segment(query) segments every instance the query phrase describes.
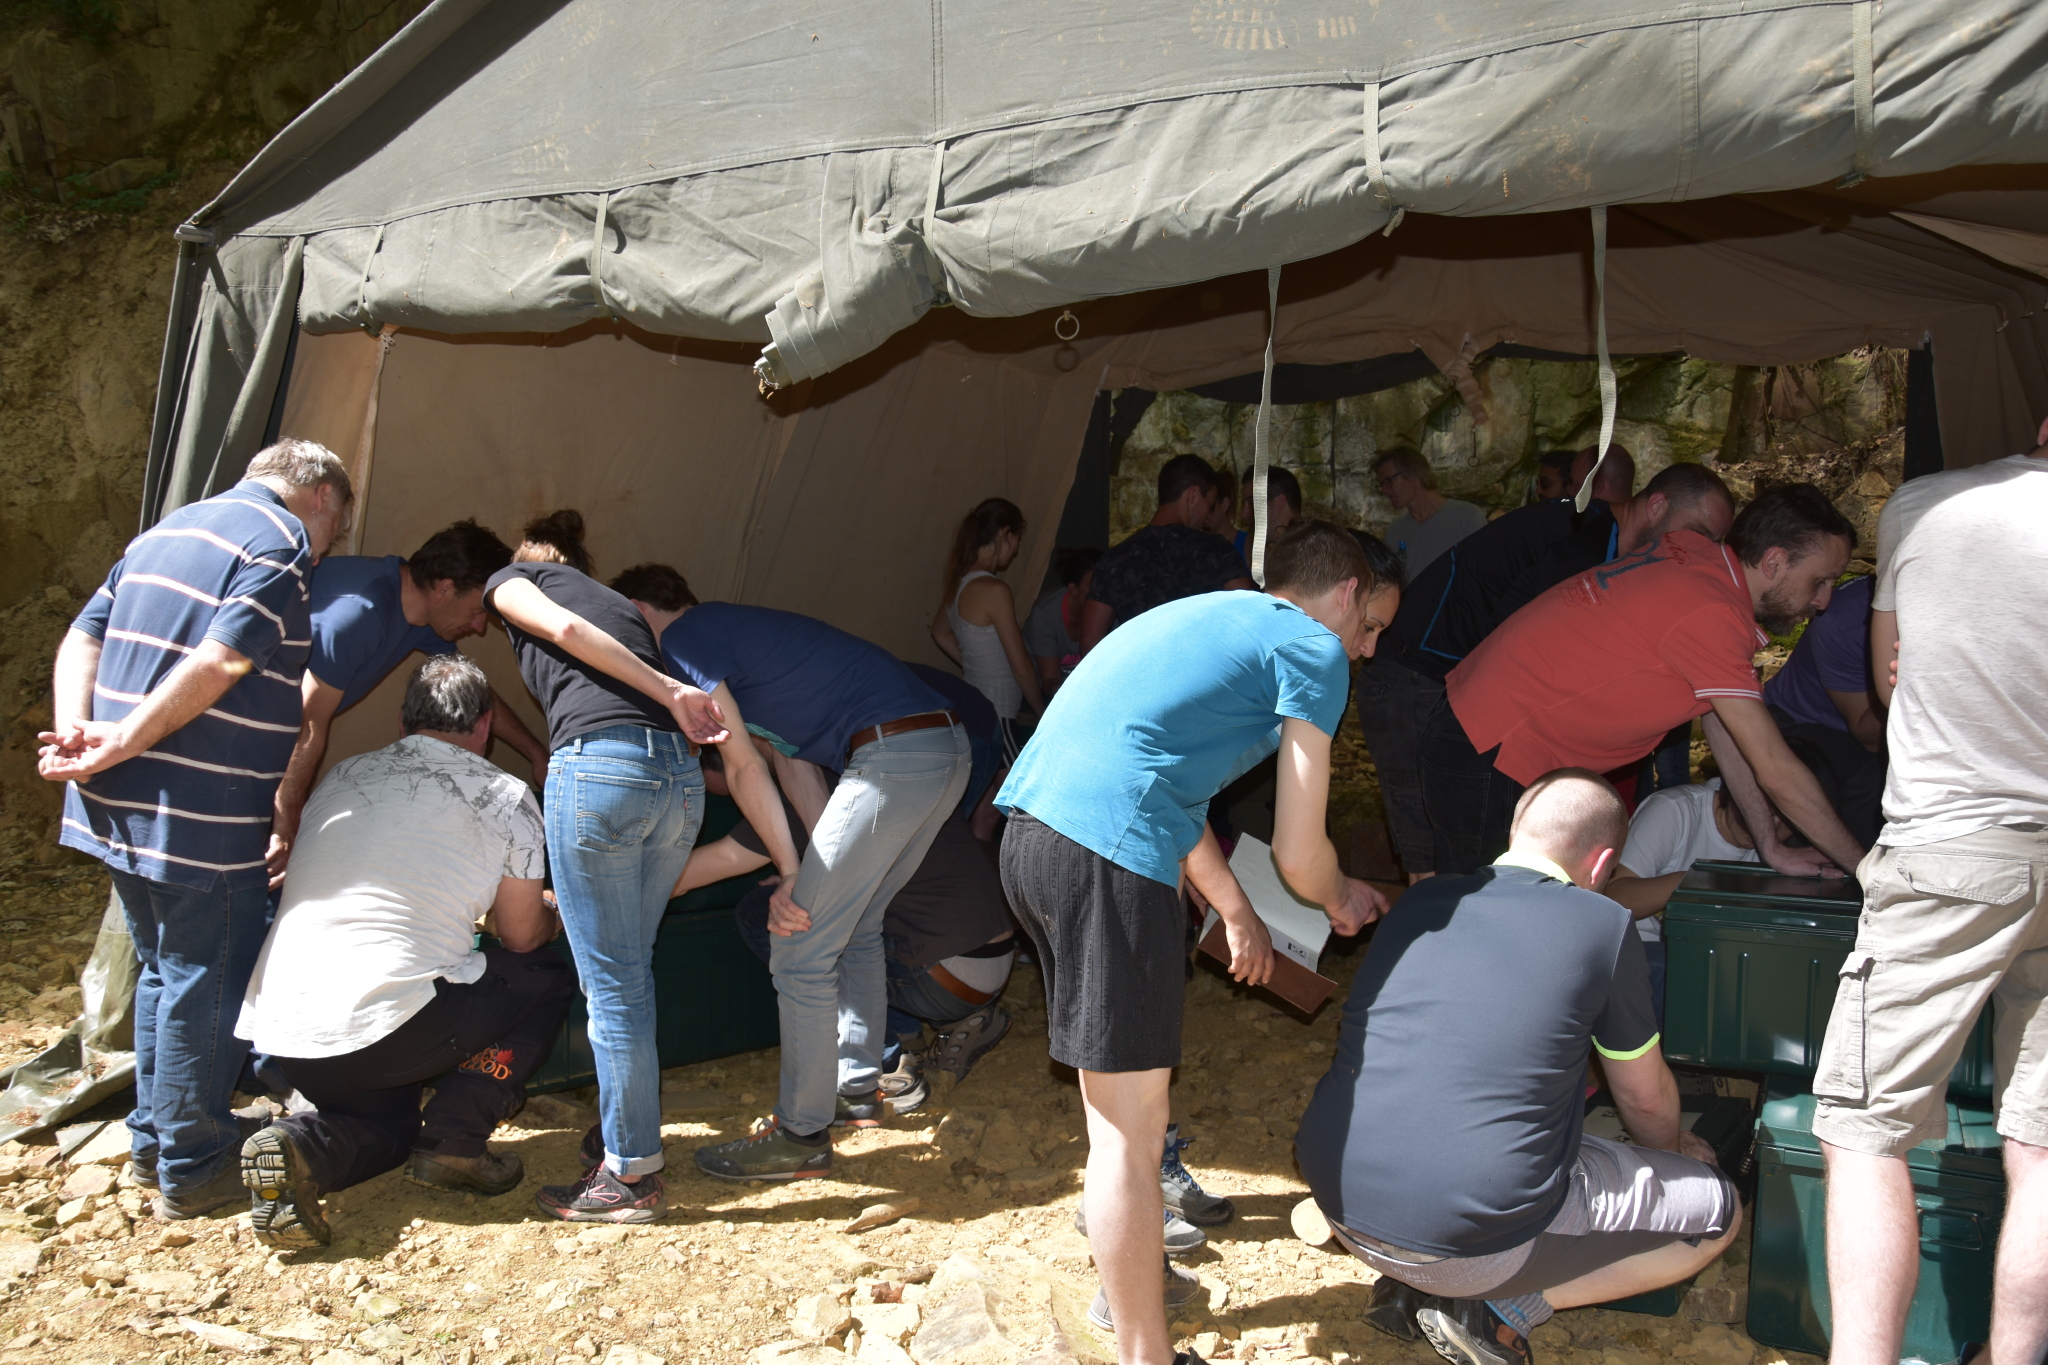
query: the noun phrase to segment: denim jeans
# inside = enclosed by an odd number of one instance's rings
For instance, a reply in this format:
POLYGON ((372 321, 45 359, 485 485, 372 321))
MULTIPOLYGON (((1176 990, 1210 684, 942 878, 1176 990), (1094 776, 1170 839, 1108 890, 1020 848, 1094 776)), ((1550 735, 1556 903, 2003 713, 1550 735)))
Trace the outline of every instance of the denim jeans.
POLYGON ((688 858, 704 813, 704 785, 699 765, 683 735, 624 724, 581 735, 552 753, 546 786, 545 821, 553 884, 587 1004, 588 1030, 599 1085, 599 1112, 608 1168, 623 1176, 661 1170, 660 1079, 654 1020, 653 944, 676 880, 688 858))
POLYGON ((772 940, 770 964, 779 997, 782 1060, 778 1119, 793 1132, 804 1136, 825 1129, 834 1117, 837 1093, 869 1093, 879 1081, 887 1038, 887 990, 882 927, 887 905, 921 864, 939 828, 960 800, 969 772, 969 743, 964 730, 958 726, 919 730, 872 742, 855 751, 815 828, 792 897, 811 917, 809 930, 772 940))
POLYGON ((1498 746, 1483 754, 1476 752, 1452 708, 1447 703, 1433 712, 1423 738, 1422 775, 1428 815, 1435 834, 1436 872, 1440 875, 1466 875, 1488 864, 1508 848, 1513 811, 1525 788, 1494 767, 1498 746))
POLYGON ((233 1092, 250 1048, 232 1032, 268 929, 270 897, 262 881, 232 889, 222 877, 207 891, 152 880, 125 871, 109 869, 141 964, 135 992, 134 1034, 137 1102, 129 1118, 132 1157, 141 1165, 156 1164, 162 1186, 173 1193, 205 1185, 236 1157, 241 1138, 231 1110, 233 1092))
POLYGON ((1374 659, 1359 671, 1356 691, 1359 719, 1379 777, 1389 828, 1404 871, 1412 875, 1436 871, 1435 837, 1425 802, 1422 773, 1423 734, 1436 710, 1446 709, 1445 686, 1391 659, 1374 659))

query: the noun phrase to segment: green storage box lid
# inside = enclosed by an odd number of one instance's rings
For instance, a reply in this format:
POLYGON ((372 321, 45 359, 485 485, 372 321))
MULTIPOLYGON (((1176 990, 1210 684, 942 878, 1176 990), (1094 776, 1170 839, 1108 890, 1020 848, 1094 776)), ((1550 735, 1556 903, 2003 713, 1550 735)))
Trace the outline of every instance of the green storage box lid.
POLYGON ((1790 877, 1762 864, 1702 860, 1694 864, 1668 902, 1665 913, 1667 923, 1708 914, 1715 923, 1819 930, 1853 937, 1862 903, 1862 891, 1854 879, 1790 877))
MULTIPOLYGON (((1907 1153, 1908 1166, 1919 1171, 2003 1179, 2002 1140, 1995 1128, 1996 1113, 1989 1108, 1952 1102, 1946 1104, 1948 1131, 1943 1138, 1924 1142, 1907 1153)), ((1819 1157, 1819 1143, 1811 1131, 1817 1099, 1793 1082, 1775 1081, 1768 1087, 1757 1129, 1759 1145, 1819 1157)))

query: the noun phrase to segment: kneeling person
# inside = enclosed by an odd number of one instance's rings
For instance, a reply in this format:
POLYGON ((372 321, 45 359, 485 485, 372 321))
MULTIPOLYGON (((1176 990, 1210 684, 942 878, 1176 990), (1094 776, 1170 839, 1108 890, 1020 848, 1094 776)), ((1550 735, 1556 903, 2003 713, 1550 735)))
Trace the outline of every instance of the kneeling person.
POLYGON ((272 1057, 317 1112, 291 1114, 251 1137, 241 1149, 242 1176, 252 1192, 254 1230, 268 1246, 305 1247, 330 1241, 318 1198, 402 1165, 415 1183, 467 1193, 502 1194, 524 1178, 519 1159, 490 1153, 484 1143, 496 1126, 524 1106, 524 1081, 548 1054, 574 991, 574 973, 548 945, 554 922, 540 895, 546 843, 538 807, 528 786, 484 759, 492 718, 490 685, 477 665, 454 655, 431 658, 413 676, 403 704, 405 739, 335 765, 307 802, 283 898, 247 991, 235 1032, 272 1057), (501 946, 473 950, 474 924, 489 911, 501 946), (436 1093, 422 1110, 422 1084, 433 1080, 436 1093))
POLYGON ((1740 1225, 1739 1197, 1703 1142, 1680 1129, 1677 1088, 1660 1054, 1643 949, 1627 910, 1596 892, 1608 879, 1628 830, 1623 804, 1606 781, 1582 769, 1561 769, 1536 780, 1515 807, 1509 853, 1474 875, 1432 878, 1412 888, 1379 928, 1345 1004, 1336 1056, 1306 1110, 1296 1144, 1301 1171, 1341 1242, 1385 1277, 1367 1319, 1399 1335, 1421 1334, 1457 1365, 1527 1365, 1529 1334, 1555 1310, 1614 1300, 1689 1278, 1725 1251, 1740 1225), (1583 1099, 1589 1049, 1598 1049, 1612 1096, 1635 1146, 1582 1135, 1583 1099))

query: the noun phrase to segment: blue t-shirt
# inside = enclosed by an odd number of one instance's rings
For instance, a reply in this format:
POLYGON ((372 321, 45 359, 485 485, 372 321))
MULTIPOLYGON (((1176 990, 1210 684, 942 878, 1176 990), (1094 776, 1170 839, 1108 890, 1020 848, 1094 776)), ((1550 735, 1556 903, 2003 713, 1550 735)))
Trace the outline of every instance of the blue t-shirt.
POLYGON ((1829 690, 1852 693, 1864 692, 1872 687, 1869 633, 1873 580, 1865 575, 1834 589, 1828 608, 1811 619, 1785 666, 1764 686, 1764 699, 1800 723, 1815 723, 1846 732, 1848 724, 1828 694, 1829 690))
POLYGON ((726 682, 748 723, 766 729, 795 747, 797 757, 839 773, 845 769, 847 745, 854 732, 901 717, 949 709, 945 698, 912 675, 908 667, 880 647, 810 617, 760 607, 710 601, 688 610, 663 632, 659 646, 673 673, 708 692, 726 682))
POLYGON ((1209 802, 1222 787, 1277 750, 1281 718, 1303 719, 1334 736, 1348 697, 1349 665, 1340 638, 1289 602, 1259 592, 1225 591, 1184 598, 1152 609, 1119 626, 1089 653, 1054 697, 996 800, 1007 812, 1022 811, 1123 868, 1172 886, 1178 882, 1179 863, 1198 843, 1209 802))
POLYGON ((312 644, 307 668, 318 680, 343 692, 336 714, 356 705, 399 663, 416 650, 431 655, 456 653, 456 644, 441 637, 428 625, 410 625, 403 614, 400 570, 405 560, 395 555, 383 557, 345 556, 322 559, 311 576, 312 644))

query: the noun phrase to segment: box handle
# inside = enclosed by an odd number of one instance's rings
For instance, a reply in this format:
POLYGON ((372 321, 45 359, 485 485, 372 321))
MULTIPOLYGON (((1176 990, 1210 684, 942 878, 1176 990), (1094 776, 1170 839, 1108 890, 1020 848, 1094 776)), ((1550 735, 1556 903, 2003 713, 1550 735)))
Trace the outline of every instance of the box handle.
POLYGON ((1939 1201, 1923 1197, 1918 1202, 1921 1243, 1925 1246, 1949 1247, 1967 1250, 1984 1250, 1991 1242, 1984 1216, 1976 1212, 1946 1207, 1939 1201))

